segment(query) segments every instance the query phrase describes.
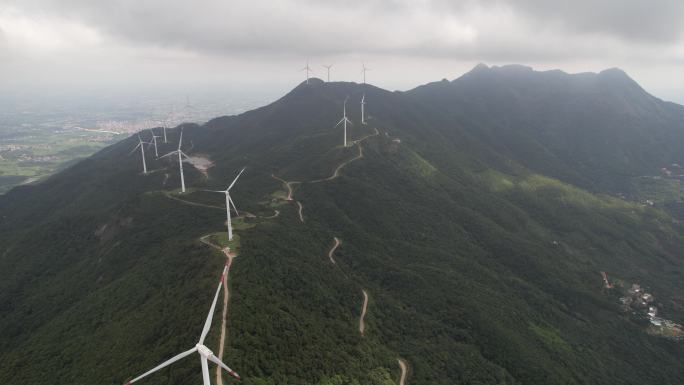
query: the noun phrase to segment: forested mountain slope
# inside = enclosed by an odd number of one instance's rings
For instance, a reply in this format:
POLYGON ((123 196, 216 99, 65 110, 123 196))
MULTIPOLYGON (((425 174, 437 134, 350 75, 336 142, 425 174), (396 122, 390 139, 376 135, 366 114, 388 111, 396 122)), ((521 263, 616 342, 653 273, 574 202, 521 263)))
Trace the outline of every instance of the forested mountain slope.
MULTIPOLYGON (((225 231, 223 197, 202 190, 224 189, 243 166, 248 167, 231 194, 242 215, 234 221, 239 240, 231 244, 238 254, 230 271, 226 363, 241 374, 245 384, 395 384, 400 378, 399 358, 409 364, 408 384, 677 384, 684 381, 683 342, 652 333, 647 319, 620 306, 620 284, 642 283, 656 297, 662 317, 684 323, 684 229, 667 211, 610 195, 640 173, 656 173, 661 162, 680 162, 682 107, 654 99, 616 69, 598 74, 537 73, 521 67, 478 68, 455 81, 430 84, 405 93, 350 83, 304 82, 273 104, 236 116, 217 118, 201 126, 188 124, 169 131, 173 140, 161 152, 173 151, 182 128, 185 152, 214 162, 205 174, 185 163, 188 192, 179 194, 178 164, 171 159, 149 160, 150 175, 142 175, 135 136, 110 147, 38 185, 19 187, 0 198, 0 382, 7 384, 120 384, 195 343, 225 258, 199 239, 208 234, 218 242, 225 231), (350 147, 342 147, 342 126, 335 127, 348 96, 350 147), (360 98, 365 93, 368 126, 360 123, 360 98), (606 270, 616 286, 604 288, 600 272, 606 270), (368 296, 365 317, 361 318, 365 292, 368 296)), ((139 382, 147 384, 201 384, 199 363, 188 359, 139 382)), ((208 342, 213 350, 218 345, 220 322, 216 316, 208 342)))
POLYGON ((422 86, 406 93, 418 102, 426 102, 462 124, 465 130, 493 147, 498 153, 514 159, 529 168, 595 190, 626 191, 630 186, 630 178, 645 175, 656 175, 661 167, 681 160, 681 150, 684 145, 684 107, 665 102, 649 94, 620 69, 610 69, 597 73, 568 74, 561 71, 538 72, 526 67, 516 65, 493 67, 479 65, 470 72, 452 82, 444 81, 422 86))

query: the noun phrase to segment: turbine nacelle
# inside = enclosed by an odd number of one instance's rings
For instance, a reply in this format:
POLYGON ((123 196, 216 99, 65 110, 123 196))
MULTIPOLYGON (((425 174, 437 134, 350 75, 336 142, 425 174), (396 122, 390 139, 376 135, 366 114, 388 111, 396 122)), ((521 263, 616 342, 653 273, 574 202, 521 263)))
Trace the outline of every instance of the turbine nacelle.
POLYGON ((178 154, 179 167, 181 183, 181 191, 185 193, 185 183, 183 169, 183 156, 187 159, 190 157, 184 153, 181 149, 182 144, 183 132, 181 128, 178 149, 162 156, 161 158, 178 154))
POLYGON ((221 193, 225 195, 226 203, 226 211, 227 221, 226 221, 228 236, 229 241, 233 239, 233 235, 231 218, 230 211, 231 205, 237 215, 240 215, 230 195, 230 189, 234 186, 238 179, 245 170, 244 166, 229 186, 224 190, 203 190, 208 192, 221 193))
POLYGON ((208 358, 214 355, 214 353, 208 348, 204 345, 199 343, 196 345, 197 352, 202 356, 206 358, 208 358))

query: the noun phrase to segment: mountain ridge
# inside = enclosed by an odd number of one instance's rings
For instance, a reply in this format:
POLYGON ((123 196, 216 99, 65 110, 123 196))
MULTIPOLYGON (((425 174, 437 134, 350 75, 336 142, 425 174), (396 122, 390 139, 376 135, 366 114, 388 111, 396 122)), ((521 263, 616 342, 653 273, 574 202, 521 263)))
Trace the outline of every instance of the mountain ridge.
MULTIPOLYGON (((138 157, 126 157, 136 138, 126 139, 38 185, 21 187, 0 198, 0 247, 0 329, 10 331, 0 344, 0 379, 5 383, 83 383, 93 375, 115 385, 170 356, 195 338, 224 258, 198 241, 203 235, 224 233, 225 214, 218 199, 200 190, 224 186, 243 165, 248 168, 231 194, 241 212, 252 213, 236 220, 239 247, 229 280, 231 293, 225 362, 242 374, 245 384, 357 384, 388 385, 400 378, 399 357, 410 366, 409 384, 479 383, 534 384, 636 383, 675 384, 684 377, 681 343, 646 333, 647 321, 620 311, 619 290, 602 289, 601 270, 627 283, 640 281, 662 301, 664 317, 684 321, 682 245, 682 225, 663 207, 649 207, 614 196, 613 184, 600 184, 600 174, 582 174, 586 169, 538 133, 537 110, 517 94, 540 95, 544 90, 512 77, 492 91, 483 83, 467 98, 460 81, 404 92, 390 92, 364 84, 324 82, 310 79, 270 105, 239 115, 214 119, 202 126, 189 124, 168 131, 173 141, 183 129, 185 144, 214 163, 206 175, 187 166, 188 193, 179 195, 177 163, 150 159, 151 175, 141 176, 138 157), (341 128, 334 128, 347 95, 351 140, 367 139, 344 149, 341 128), (369 126, 360 125, 360 95, 366 93, 369 126), (363 336, 358 332, 363 301, 368 293, 363 336), (281 180, 292 182, 294 201, 288 201, 281 180), (328 253, 333 239, 341 239, 332 264, 328 253), (318 182, 347 162, 336 178, 318 182), (515 91, 500 97, 506 86, 515 91), (513 99, 516 108, 504 108, 513 99), (303 207, 303 222, 296 201, 303 207)), ((194 361, 149 377, 149 384, 197 381, 194 361)), ((615 180, 627 185, 643 170, 658 172, 654 162, 637 157, 615 180)), ((583 113, 588 127, 611 134, 610 119, 622 119, 612 106, 602 110, 608 117, 583 113)), ((569 132, 575 127, 561 124, 570 112, 554 117, 553 110, 543 120, 559 125, 554 132, 569 132)), ((597 157, 612 146, 585 149, 599 164, 611 165, 612 157, 597 157)), ((657 121, 663 111, 633 107, 645 122, 657 121)), ((672 141, 679 127, 666 120, 660 129, 672 141)), ((549 106, 573 111, 562 99, 550 99, 549 106)), ((645 127, 623 131, 635 142, 645 127)), ((619 92, 606 92, 611 106, 620 103, 619 92)), ((656 159, 678 160, 674 151, 656 159)), ((630 141, 614 146, 627 154, 630 141)), ((215 323, 208 341, 216 343, 215 323)))

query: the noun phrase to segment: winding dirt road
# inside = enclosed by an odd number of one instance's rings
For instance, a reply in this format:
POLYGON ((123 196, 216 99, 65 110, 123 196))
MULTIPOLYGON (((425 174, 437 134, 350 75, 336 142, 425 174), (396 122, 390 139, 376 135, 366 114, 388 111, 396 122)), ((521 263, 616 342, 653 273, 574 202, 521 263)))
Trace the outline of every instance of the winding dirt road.
POLYGON ((200 240, 199 241, 208 246, 221 251, 223 250, 220 246, 213 243, 207 240, 207 238, 211 236, 213 234, 207 234, 198 239, 200 240))
MULTIPOLYGON (((219 343, 218 358, 223 361, 224 347, 225 349, 225 340, 227 325, 227 315, 230 296, 228 284, 228 278, 233 260, 236 255, 230 252, 228 248, 222 249, 222 250, 227 259, 227 271, 224 277, 224 292, 222 316, 222 322, 220 339, 219 343)), ((222 368, 217 365, 216 372, 216 384, 223 384, 222 379, 222 368)))
POLYGON ((274 214, 270 216, 264 217, 261 218, 265 219, 272 219, 278 217, 280 215, 280 211, 276 209, 274 209, 274 214))
POLYGON ((358 150, 359 151, 358 155, 344 162, 337 166, 332 175, 326 178, 313 180, 306 183, 316 183, 333 180, 339 177, 340 170, 349 164, 364 157, 363 150, 361 143, 368 138, 373 136, 380 135, 376 127, 374 134, 370 134, 358 140, 352 142, 353 144, 357 144, 358 150))
POLYGON ((294 181, 290 182, 286 181, 283 179, 274 175, 275 174, 271 174, 272 178, 276 179, 284 184, 288 192, 288 194, 286 198, 285 199, 289 201, 293 200, 293 193, 292 184, 299 183, 301 182, 294 181))
MULTIPOLYGON (((227 260, 226 264, 227 268, 225 276, 223 278, 224 294, 223 299, 222 322, 219 344, 218 357, 222 361, 225 347, 225 340, 227 325, 228 303, 229 303, 230 295, 228 284, 228 278, 233 261, 236 256, 234 253, 231 253, 228 247, 224 248, 207 240, 207 238, 213 234, 207 234, 199 239, 200 242, 212 248, 223 252, 227 260)), ((216 377, 217 384, 223 384, 222 379, 222 371, 220 366, 217 366, 216 377)))
POLYGON ((406 381, 408 366, 407 362, 404 360, 400 358, 397 359, 401 370, 401 374, 399 382, 399 385, 405 385, 406 381))
POLYGON ((334 258, 334 253, 341 243, 339 239, 336 237, 334 237, 334 243, 332 247, 329 251, 328 256, 330 260, 333 264, 336 264, 336 262, 334 258))
POLYGON ((303 206, 300 201, 296 201, 296 203, 298 206, 298 215, 301 222, 304 223, 303 212, 303 206))
POLYGON ((179 202, 194 206, 215 209, 225 210, 225 207, 222 207, 216 206, 200 203, 190 201, 182 199, 172 195, 169 193, 164 193, 164 195, 170 199, 175 200, 179 202))
POLYGON ((364 319, 366 314, 369 297, 367 292, 364 288, 362 291, 364 298, 363 306, 362 308, 362 312, 359 321, 359 330, 362 336, 364 336, 365 330, 365 324, 364 319))

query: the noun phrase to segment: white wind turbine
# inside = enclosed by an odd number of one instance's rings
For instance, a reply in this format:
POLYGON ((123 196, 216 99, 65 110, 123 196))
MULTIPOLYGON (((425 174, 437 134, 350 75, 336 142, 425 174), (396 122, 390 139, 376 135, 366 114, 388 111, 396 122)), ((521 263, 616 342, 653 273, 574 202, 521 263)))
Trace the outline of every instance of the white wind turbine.
POLYGON ((346 113, 346 105, 348 97, 346 97, 344 102, 344 106, 343 115, 342 119, 335 125, 335 128, 341 124, 343 123, 344 125, 344 147, 347 147, 347 122, 351 125, 353 125, 351 121, 347 118, 346 113))
POLYGON ((160 136, 156 136, 153 129, 150 129, 151 135, 152 133, 152 138, 150 144, 152 144, 154 145, 155 153, 155 157, 159 157, 158 153, 157 138, 160 138, 160 136))
POLYGON ((326 68, 327 70, 327 82, 330 82, 330 69, 331 69, 333 65, 332 64, 330 65, 323 65, 322 67, 326 68))
POLYGON ((361 104, 361 123, 362 125, 366 125, 365 116, 365 94, 362 95, 361 104))
POLYGON ((129 154, 129 155, 139 148, 140 148, 141 152, 141 156, 143 168, 143 174, 147 174, 146 160, 145 159, 144 144, 150 144, 146 142, 143 142, 141 138, 139 132, 138 135, 139 142, 136 146, 129 154))
POLYGON ((210 385, 210 377, 208 367, 208 361, 211 361, 227 371, 233 377, 240 380, 240 376, 226 365, 217 357, 216 357, 211 350, 204 345, 204 341, 208 333, 210 328, 218 297, 220 291, 228 268, 226 264, 224 269, 210 309, 198 342, 193 348, 177 355, 141 375, 127 382, 125 385, 129 385, 179 360, 196 352, 200 355, 203 380, 203 385, 210 385))
POLYGON ((226 204, 227 225, 228 233, 228 239, 229 241, 233 239, 233 235, 230 208, 232 204, 232 206, 236 214, 236 215, 240 215, 230 195, 230 189, 234 186, 240 175, 244 172, 245 168, 243 168, 238 174, 233 181, 226 190, 205 190, 205 191, 225 194, 226 204))
POLYGON ((162 158, 176 154, 178 155, 180 175, 182 191, 180 192, 186 192, 185 185, 183 169, 183 157, 188 158, 190 157, 184 153, 181 149, 183 133, 182 129, 181 129, 179 142, 177 150, 171 152, 162 156, 162 158))
POLYGON ((309 84, 309 76, 310 72, 313 72, 309 65, 309 61, 307 58, 306 65, 306 66, 299 71, 306 71, 306 84, 309 84))
POLYGON ((365 65, 365 63, 362 63, 362 71, 361 71, 363 75, 363 84, 366 84, 366 72, 370 70, 370 68, 367 68, 365 65))

